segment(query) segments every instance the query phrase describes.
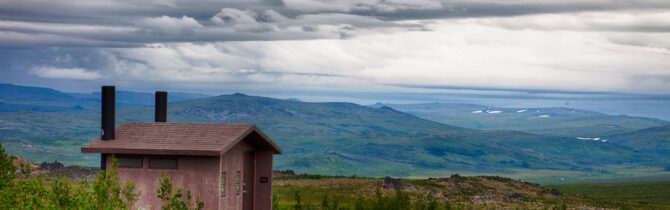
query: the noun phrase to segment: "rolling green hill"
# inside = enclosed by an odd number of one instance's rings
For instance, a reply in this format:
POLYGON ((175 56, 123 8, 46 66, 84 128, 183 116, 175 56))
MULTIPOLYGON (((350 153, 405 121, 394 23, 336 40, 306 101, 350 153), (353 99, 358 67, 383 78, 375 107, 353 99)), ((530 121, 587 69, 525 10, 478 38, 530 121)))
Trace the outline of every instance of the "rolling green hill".
MULTIPOLYGON (((622 134, 614 135, 606 137, 612 142, 618 144, 627 146, 643 152, 652 153, 667 157, 670 157, 670 126, 660 126, 644 129, 622 134)), ((670 167, 668 167, 669 172, 670 171, 670 167)))
MULTIPOLYGON (((455 172, 499 174, 530 173, 534 170, 572 172, 597 176, 631 176, 631 173, 617 171, 623 167, 627 170, 650 169, 656 175, 665 173, 659 167, 667 161, 656 156, 637 152, 627 147, 608 143, 560 137, 550 137, 511 131, 483 131, 443 124, 427 120, 386 107, 374 108, 348 103, 310 103, 236 94, 170 103, 168 107, 168 122, 242 123, 254 123, 282 147, 285 153, 276 157, 275 169, 292 169, 301 172, 336 175, 383 176, 433 176, 455 172), (610 170, 614 164, 618 170, 610 170)), ((92 111, 71 111, 67 112, 10 112, 0 113, 0 140, 10 153, 19 155, 33 161, 52 161, 56 159, 67 164, 98 165, 97 155, 79 153, 79 147, 97 136, 99 131, 99 113, 92 111)), ((117 110, 117 122, 153 121, 153 106, 117 110)), ((543 176, 547 173, 524 174, 524 177, 543 176)))
POLYGON ((617 116, 588 111, 566 108, 501 108, 469 104, 439 103, 429 104, 376 104, 371 107, 386 106, 430 120, 447 124, 460 126, 474 129, 493 130, 514 130, 543 135, 554 136, 579 137, 597 138, 616 134, 620 134, 657 126, 670 125, 670 122, 651 118, 625 116, 621 115, 617 116))

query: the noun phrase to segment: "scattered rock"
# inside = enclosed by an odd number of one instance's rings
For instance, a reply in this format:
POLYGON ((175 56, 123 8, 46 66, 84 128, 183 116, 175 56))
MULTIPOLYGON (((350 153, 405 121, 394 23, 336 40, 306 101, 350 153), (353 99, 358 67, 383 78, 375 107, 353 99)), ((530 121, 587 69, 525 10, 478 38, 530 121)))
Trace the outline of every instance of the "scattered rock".
POLYGON ((485 196, 474 196, 470 199, 473 203, 478 204, 491 204, 496 202, 496 201, 489 198, 485 196))
POLYGON ((462 177, 458 174, 452 174, 450 177, 450 179, 458 179, 462 177))
POLYGON ((431 190, 430 193, 431 196, 435 198, 440 198, 442 197, 442 193, 438 191, 434 190, 431 190))
POLYGON ((295 172, 292 170, 274 170, 273 173, 273 175, 295 175, 295 172))
POLYGON ((456 183, 453 188, 455 191, 461 191, 465 189, 464 187, 457 183, 456 183))
POLYGON ((394 179, 390 177, 386 176, 384 179, 383 187, 387 188, 391 188, 395 189, 401 186, 401 180, 399 179, 394 179))
POLYGON ((512 199, 521 200, 519 199, 524 199, 525 197, 525 196, 519 193, 513 193, 511 196, 510 194, 510 198, 512 199))
POLYGON ((95 175, 101 170, 97 167, 93 167, 73 166, 68 166, 63 168, 52 170, 47 173, 47 176, 57 177, 61 177, 65 176, 75 178, 75 179, 90 178, 95 177, 95 175))
POLYGON ((55 161, 51 163, 45 162, 41 163, 38 169, 39 170, 44 170, 51 171, 59 169, 65 168, 63 164, 57 161, 55 161))
POLYGON ((560 196, 561 194, 558 190, 553 188, 550 188, 546 190, 551 194, 555 196, 560 196))

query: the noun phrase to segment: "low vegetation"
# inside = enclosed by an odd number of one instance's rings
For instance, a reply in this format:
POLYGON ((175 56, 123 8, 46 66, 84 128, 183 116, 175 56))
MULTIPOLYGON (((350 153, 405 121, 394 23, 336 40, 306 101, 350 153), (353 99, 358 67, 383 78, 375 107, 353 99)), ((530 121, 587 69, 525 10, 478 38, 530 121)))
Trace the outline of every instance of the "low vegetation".
MULTIPOLYGON (((118 175, 118 165, 115 158, 112 158, 112 169, 97 172, 94 178, 85 178, 77 181, 63 177, 53 179, 42 176, 31 176, 32 168, 27 161, 17 161, 19 168, 15 164, 14 157, 6 155, 4 149, 0 143, 0 209, 128 209, 132 208, 142 192, 136 188, 135 182, 129 180, 121 181, 118 175)), ((162 176, 160 179, 161 187, 158 191, 158 196, 162 201, 162 209, 201 209, 205 205, 197 199, 192 203, 191 191, 186 191, 185 198, 180 187, 173 193, 172 183, 168 177, 162 176)))
MULTIPOLYGON (((447 178, 410 179, 378 178, 293 174, 287 172, 273 177, 273 209, 317 209, 336 210, 347 209, 355 210, 366 209, 415 209, 419 210, 438 209, 670 209, 668 201, 670 197, 670 182, 541 186, 537 184, 496 176, 465 176, 453 175, 447 178)), ((30 168, 38 165, 27 161, 14 161, 12 157, 6 156, 0 144, 0 209, 119 209, 132 207, 141 193, 155 193, 153 192, 140 192, 133 182, 118 180, 116 167, 100 173, 91 168, 62 167, 55 163, 42 163, 49 169, 40 173, 33 173, 30 168), (78 171, 77 179, 60 177, 67 168, 78 171)), ((169 177, 162 176, 158 180, 161 186, 155 195, 163 201, 153 209, 201 209, 204 205, 195 194, 172 185, 169 177)))
MULTIPOLYGON (((371 178, 365 178, 334 176, 302 175, 278 175, 273 182, 273 209, 428 209, 670 209, 670 205, 661 203, 644 202, 634 199, 612 199, 605 197, 588 197, 557 190, 554 186, 548 187, 497 176, 475 176, 467 177, 455 175, 448 178, 413 179, 371 178)), ((661 191, 668 197, 670 193, 661 191)))
POLYGON ((607 183, 585 184, 575 184, 551 186, 561 192, 594 198, 603 199, 611 199, 624 201, 635 202, 642 204, 653 204, 670 206, 670 182, 666 181, 664 182, 644 182, 622 183, 607 183))

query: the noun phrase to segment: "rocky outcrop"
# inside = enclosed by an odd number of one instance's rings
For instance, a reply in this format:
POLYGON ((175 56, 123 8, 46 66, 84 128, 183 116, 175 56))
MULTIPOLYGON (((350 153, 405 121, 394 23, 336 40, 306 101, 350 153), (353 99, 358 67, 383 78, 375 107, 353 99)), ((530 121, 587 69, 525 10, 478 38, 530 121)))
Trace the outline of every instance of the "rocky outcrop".
POLYGON ((65 168, 65 166, 61 163, 57 161, 55 161, 51 163, 45 162, 41 163, 38 169, 39 170, 46 170, 51 171, 65 168))
POLYGON ((400 179, 394 179, 390 177, 386 176, 383 181, 383 187, 386 188, 390 188, 395 189, 401 187, 402 183, 400 179))

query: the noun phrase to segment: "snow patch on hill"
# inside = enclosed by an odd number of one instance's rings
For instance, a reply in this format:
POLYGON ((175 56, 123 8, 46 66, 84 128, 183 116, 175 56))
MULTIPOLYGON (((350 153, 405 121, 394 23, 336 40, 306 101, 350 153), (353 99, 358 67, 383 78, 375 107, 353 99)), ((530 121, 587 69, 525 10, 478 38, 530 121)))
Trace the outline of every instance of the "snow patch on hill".
POLYGON ((583 140, 590 140, 595 141, 606 142, 609 140, 605 139, 602 139, 598 137, 591 138, 585 137, 576 137, 576 139, 583 140))

